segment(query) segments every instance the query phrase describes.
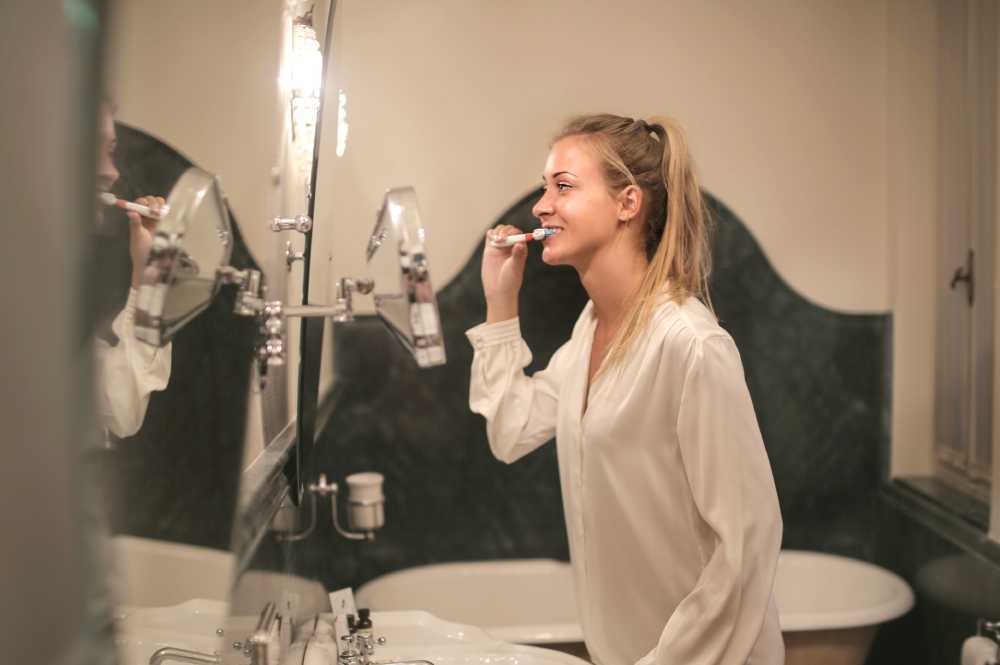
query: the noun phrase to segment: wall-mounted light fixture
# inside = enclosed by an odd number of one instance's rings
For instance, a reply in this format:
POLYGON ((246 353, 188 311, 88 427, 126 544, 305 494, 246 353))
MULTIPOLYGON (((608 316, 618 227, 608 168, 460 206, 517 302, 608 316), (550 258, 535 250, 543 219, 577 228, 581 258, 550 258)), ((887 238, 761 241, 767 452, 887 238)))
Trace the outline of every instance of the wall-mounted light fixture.
POLYGON ((296 155, 296 162, 307 172, 311 171, 322 84, 323 61, 320 44, 316 36, 311 10, 292 22, 292 48, 290 77, 291 101, 292 140, 296 155))

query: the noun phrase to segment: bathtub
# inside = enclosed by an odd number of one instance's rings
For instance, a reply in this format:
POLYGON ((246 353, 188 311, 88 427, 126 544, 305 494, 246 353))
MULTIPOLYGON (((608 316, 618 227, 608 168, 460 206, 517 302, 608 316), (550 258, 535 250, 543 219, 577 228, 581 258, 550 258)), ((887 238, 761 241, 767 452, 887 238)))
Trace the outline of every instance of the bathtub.
MULTIPOLYGON (((480 626, 499 639, 512 642, 554 647, 585 656, 569 564, 550 560, 503 560, 478 562, 435 564, 393 572, 378 578, 357 589, 357 606, 381 610, 424 609, 445 620, 480 626)), ((860 665, 864 661, 879 624, 903 615, 913 606, 914 595, 905 581, 883 568, 857 560, 820 553, 787 550, 781 552, 775 584, 775 592, 786 649, 786 665, 860 665)))
POLYGON ((110 539, 110 588, 115 604, 133 607, 151 607, 174 606, 193 598, 224 601, 228 599, 234 572, 235 558, 232 552, 185 544, 118 534, 110 539))

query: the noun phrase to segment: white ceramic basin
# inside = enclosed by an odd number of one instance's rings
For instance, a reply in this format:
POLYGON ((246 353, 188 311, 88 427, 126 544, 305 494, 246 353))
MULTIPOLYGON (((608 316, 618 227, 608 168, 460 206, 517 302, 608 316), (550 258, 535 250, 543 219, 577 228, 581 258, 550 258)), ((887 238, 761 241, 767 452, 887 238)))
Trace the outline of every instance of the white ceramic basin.
POLYGON ((542 648, 501 642, 478 627, 447 622, 423 611, 389 611, 371 613, 374 635, 386 637, 387 644, 377 647, 375 657, 376 661, 427 660, 436 665, 589 665, 586 661, 564 653, 542 648))
POLYGON ((171 647, 198 651, 204 653, 213 653, 219 650, 222 641, 216 631, 225 624, 229 605, 223 601, 203 599, 193 599, 175 606, 146 608, 132 607, 122 607, 115 614, 116 640, 121 665, 147 665, 152 654, 160 648, 171 647))

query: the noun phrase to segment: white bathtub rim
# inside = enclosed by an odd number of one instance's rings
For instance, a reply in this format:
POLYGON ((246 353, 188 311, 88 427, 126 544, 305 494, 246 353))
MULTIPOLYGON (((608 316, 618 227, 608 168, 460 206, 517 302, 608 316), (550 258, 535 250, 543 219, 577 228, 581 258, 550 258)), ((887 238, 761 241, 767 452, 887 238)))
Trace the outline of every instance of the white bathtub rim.
MULTIPOLYGON (((895 619, 907 613, 914 605, 914 594, 909 585, 899 576, 884 568, 859 559, 814 551, 782 549, 782 556, 833 560, 877 571, 893 590, 892 597, 887 601, 861 608, 831 611, 811 610, 799 612, 779 611, 779 623, 783 632, 855 628, 878 625, 895 619)), ((372 582, 407 576, 416 570, 441 573, 448 571, 461 575, 502 574, 508 566, 525 566, 535 570, 549 568, 566 568, 568 563, 551 559, 501 559, 484 561, 465 561, 434 563, 398 570, 382 575, 359 588, 359 595, 372 582)), ((482 626, 490 634, 505 641, 526 644, 567 643, 583 641, 581 626, 577 623, 482 626)))
POLYGON ((430 573, 447 571, 454 572, 467 576, 479 576, 485 574, 494 575, 503 574, 512 568, 520 570, 539 571, 546 571, 554 569, 560 571, 568 567, 570 563, 554 559, 536 558, 517 559, 469 560, 429 563, 413 566, 385 573, 367 582, 359 587, 357 594, 361 594, 363 590, 374 582, 412 576, 412 572, 417 570, 430 573))
POLYGON ((879 625, 897 618, 909 612, 915 604, 915 597, 909 584, 896 574, 880 566, 858 559, 820 552, 803 550, 783 550, 781 555, 808 558, 833 560, 878 572, 893 589, 893 597, 884 602, 866 607, 835 611, 812 610, 801 612, 779 611, 779 622, 782 632, 799 632, 813 630, 826 630, 845 629, 879 625))

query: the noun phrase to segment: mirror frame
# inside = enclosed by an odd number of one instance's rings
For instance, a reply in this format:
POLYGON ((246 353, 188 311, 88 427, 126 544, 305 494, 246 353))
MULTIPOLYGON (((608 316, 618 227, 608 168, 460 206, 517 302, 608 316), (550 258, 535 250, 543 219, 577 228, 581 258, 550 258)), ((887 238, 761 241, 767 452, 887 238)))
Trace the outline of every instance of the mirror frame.
MULTIPOLYGON (((316 419, 319 400, 319 381, 325 318, 303 318, 300 330, 299 370, 296 413, 297 433, 295 444, 284 467, 292 501, 298 506, 301 502, 305 484, 312 471, 311 459, 317 430, 316 419)), ((327 95, 327 80, 334 22, 336 18, 337 0, 330 0, 323 43, 320 98, 316 124, 308 196, 308 217, 315 220, 315 208, 319 163, 319 157, 327 95)), ((301 305, 309 304, 310 275, 312 264, 313 228, 305 233, 303 256, 303 280, 301 305)))
MULTIPOLYGON (((294 420, 290 420, 272 440, 264 442, 264 447, 249 467, 243 470, 236 514, 231 535, 232 549, 236 557, 234 588, 254 557, 259 544, 271 526, 274 515, 287 499, 297 506, 301 504, 306 480, 310 471, 315 432, 321 430, 331 410, 324 406, 325 415, 317 413, 320 368, 325 320, 305 317, 301 320, 297 401, 294 420)), ((313 145, 313 156, 307 192, 307 216, 314 219, 319 148, 322 135, 323 113, 326 97, 325 87, 337 0, 325 0, 329 4, 323 41, 322 78, 324 85, 321 89, 313 145)), ((309 297, 313 229, 305 230, 302 255, 303 277, 301 304, 308 305, 309 297)))

